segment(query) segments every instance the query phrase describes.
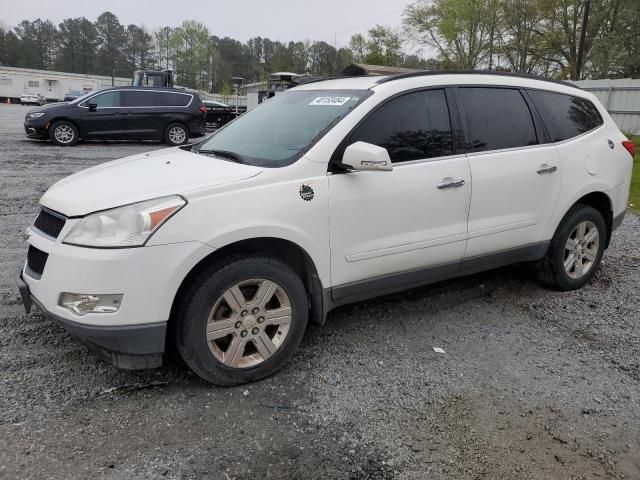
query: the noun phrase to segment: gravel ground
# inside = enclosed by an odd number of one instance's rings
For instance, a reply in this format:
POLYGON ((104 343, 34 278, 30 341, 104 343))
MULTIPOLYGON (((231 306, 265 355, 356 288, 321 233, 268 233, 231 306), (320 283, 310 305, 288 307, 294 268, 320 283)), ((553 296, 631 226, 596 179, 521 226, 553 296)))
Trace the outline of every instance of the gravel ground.
POLYGON ((153 371, 127 372, 108 366, 37 312, 25 316, 13 279, 27 252, 21 233, 34 217, 38 198, 52 182, 81 169, 130 154, 163 147, 152 143, 96 143, 66 149, 25 139, 21 124, 26 107, 0 105, 0 284, 0 478, 225 479, 543 479, 640 478, 640 299, 639 217, 629 215, 615 235, 602 268, 590 286, 570 294, 543 289, 525 268, 511 267, 340 308, 331 314, 325 327, 311 326, 296 357, 278 375, 257 383, 235 388, 219 388, 205 384, 178 362, 153 371), (434 353, 433 347, 443 347, 445 354, 434 353))

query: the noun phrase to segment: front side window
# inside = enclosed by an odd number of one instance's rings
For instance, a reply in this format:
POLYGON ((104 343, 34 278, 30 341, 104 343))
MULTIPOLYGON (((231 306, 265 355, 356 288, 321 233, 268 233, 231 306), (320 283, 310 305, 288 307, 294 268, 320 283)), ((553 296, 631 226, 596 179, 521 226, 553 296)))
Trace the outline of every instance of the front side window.
POLYGON ((84 102, 82 106, 88 106, 89 103, 95 103, 97 106, 97 108, 116 107, 120 106, 120 91, 107 91, 109 92, 102 93, 91 98, 84 102))
POLYGON ((276 95, 238 118, 199 144, 194 151, 202 153, 206 152, 232 154, 236 161, 259 166, 272 167, 281 167, 292 163, 298 158, 335 124, 343 118, 372 92, 365 90, 297 90, 293 89, 276 95))
POLYGON ((357 129, 349 138, 351 144, 360 141, 377 145, 386 149, 393 163, 444 156, 453 154, 453 140, 448 108, 444 89, 420 91, 406 94, 389 101, 373 112, 357 129))
POLYGON ((515 89, 487 87, 464 87, 458 89, 458 97, 466 119, 467 150, 472 152, 496 150, 534 145, 538 143, 532 116, 527 104, 519 90, 515 89))
POLYGON ((583 134, 603 124, 603 120, 598 110, 589 100, 565 94, 538 90, 529 90, 528 92, 543 118, 553 142, 562 141, 583 134))

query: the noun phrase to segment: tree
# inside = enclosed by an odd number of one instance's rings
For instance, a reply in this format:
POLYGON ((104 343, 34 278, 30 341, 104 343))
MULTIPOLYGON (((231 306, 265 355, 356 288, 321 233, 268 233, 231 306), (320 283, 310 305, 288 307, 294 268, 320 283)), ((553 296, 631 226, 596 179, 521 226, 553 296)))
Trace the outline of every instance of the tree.
POLYGON ((150 67, 152 63, 152 57, 153 45, 151 36, 144 28, 131 24, 126 27, 124 34, 124 41, 122 53, 128 64, 128 70, 133 71, 139 69, 145 69, 150 67))
POLYGON ((112 77, 112 84, 118 68, 118 73, 127 74, 126 65, 123 65, 122 50, 125 38, 124 29, 115 15, 110 12, 103 12, 97 19, 95 26, 100 44, 98 50, 99 67, 98 72, 112 77))
POLYGON ((20 41, 19 46, 18 66, 29 68, 48 70, 52 69, 55 59, 55 40, 57 33, 56 29, 52 22, 48 20, 44 21, 38 18, 34 21, 23 20, 15 29, 16 35, 20 41))
POLYGON ((541 39, 538 33, 543 25, 544 19, 540 0, 503 0, 500 13, 496 23, 499 40, 499 52, 506 62, 509 70, 524 73, 533 73, 542 65, 541 58, 534 53, 542 50, 541 39))
POLYGON ((170 43, 171 49, 173 53, 173 64, 176 74, 177 79, 181 85, 195 89, 199 88, 206 89, 208 82, 206 76, 208 61, 208 44, 210 35, 206 26, 194 20, 189 20, 183 22, 179 27, 174 30, 171 36, 170 43))
POLYGON ((401 65, 404 61, 403 44, 399 34, 391 29, 380 25, 377 25, 368 31, 367 35, 357 34, 352 36, 350 42, 350 47, 353 53, 353 59, 359 63, 380 65, 397 66, 401 65))
POLYGON ((493 4, 492 0, 422 0, 405 8, 403 16, 403 23, 407 36, 419 44, 436 48, 439 53, 440 60, 451 67, 463 69, 474 69, 480 66, 487 58, 492 50, 492 33, 495 27, 494 23, 495 17, 492 10, 493 4))
POLYGON ((157 66, 161 69, 170 69, 171 61, 171 38, 173 31, 171 27, 165 26, 154 32, 154 42, 156 62, 157 66))
MULTIPOLYGON (((584 12, 585 4, 584 0, 545 0, 541 2, 544 19, 543 28, 538 33, 542 41, 541 49, 535 55, 541 56, 540 51, 549 60, 561 63, 562 69, 560 76, 576 80, 582 77, 582 73, 578 65, 578 58, 581 54, 585 63, 589 63, 591 52, 598 39, 602 37, 611 21, 613 15, 621 0, 601 0, 597 2, 592 2, 582 52, 579 49, 579 39, 585 17, 584 12)), ((635 4, 637 10, 637 0, 635 4)))
POLYGON ((58 46, 58 51, 56 59, 56 68, 62 71, 82 73, 93 73, 94 69, 94 65, 95 51, 97 43, 97 32, 95 27, 92 22, 83 17, 67 19, 63 20, 59 25, 57 40, 58 46))

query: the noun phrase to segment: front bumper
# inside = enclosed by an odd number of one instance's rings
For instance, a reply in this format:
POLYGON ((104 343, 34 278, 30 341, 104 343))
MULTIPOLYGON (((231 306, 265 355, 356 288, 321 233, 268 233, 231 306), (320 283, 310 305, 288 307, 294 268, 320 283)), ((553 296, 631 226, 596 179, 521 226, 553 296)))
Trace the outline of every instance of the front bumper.
POLYGON ((57 240, 43 235, 31 228, 28 243, 46 257, 40 276, 30 269, 27 263, 16 279, 27 311, 34 305, 50 319, 60 324, 68 331, 117 366, 131 369, 148 368, 160 365, 165 347, 166 326, 176 294, 184 278, 199 261, 214 250, 210 247, 199 242, 183 242, 135 248, 111 249, 85 248, 63 244, 60 239, 65 237, 75 220, 69 218, 57 240), (93 294, 122 294, 123 298, 119 310, 114 313, 88 313, 80 317, 58 304, 62 292, 93 294))
POLYGON ((128 326, 104 326, 86 325, 63 318, 47 310, 40 301, 31 294, 29 287, 25 282, 20 271, 16 280, 26 312, 29 313, 33 304, 49 319, 64 327, 68 333, 77 338, 87 346, 118 367, 129 369, 141 369, 159 367, 162 363, 162 356, 165 350, 166 322, 128 326))
POLYGON ((35 123, 25 122, 24 127, 26 136, 30 138, 41 139, 48 139, 48 130, 45 125, 39 125, 35 123))

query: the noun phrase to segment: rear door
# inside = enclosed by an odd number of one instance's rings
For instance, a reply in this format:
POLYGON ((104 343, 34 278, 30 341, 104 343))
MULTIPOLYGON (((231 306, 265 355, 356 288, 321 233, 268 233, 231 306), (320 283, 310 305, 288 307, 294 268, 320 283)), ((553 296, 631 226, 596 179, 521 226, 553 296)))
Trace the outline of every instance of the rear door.
POLYGON ((383 172, 333 173, 329 177, 331 264, 334 300, 377 294, 444 276, 457 270, 466 247, 467 221, 471 189, 468 161, 464 152, 455 150, 447 98, 444 89, 431 89, 404 94, 389 100, 366 117, 347 140, 346 144, 363 141, 386 148, 393 163, 393 171, 383 172))
POLYGON ((166 114, 166 110, 163 106, 163 98, 165 94, 163 91, 155 91, 151 89, 147 90, 140 89, 138 90, 123 90, 123 105, 127 108, 128 112, 126 123, 130 138, 139 140, 148 139, 161 139, 163 132, 164 118, 166 114))
POLYGON ((554 210, 559 196, 562 170, 556 148, 553 144, 546 143, 544 133, 532 106, 519 88, 499 87, 459 87, 455 92, 465 128, 468 156, 472 179, 472 193, 468 227, 469 238, 464 260, 493 254, 538 255, 544 250, 545 232, 554 210))
POLYGON ((121 90, 112 90, 100 93, 82 102, 78 107, 83 109, 82 117, 81 132, 82 137, 88 139, 118 139, 127 138, 127 129, 124 119, 126 115, 126 110, 121 105, 121 90), (95 110, 90 109, 89 104, 96 104, 95 110))

